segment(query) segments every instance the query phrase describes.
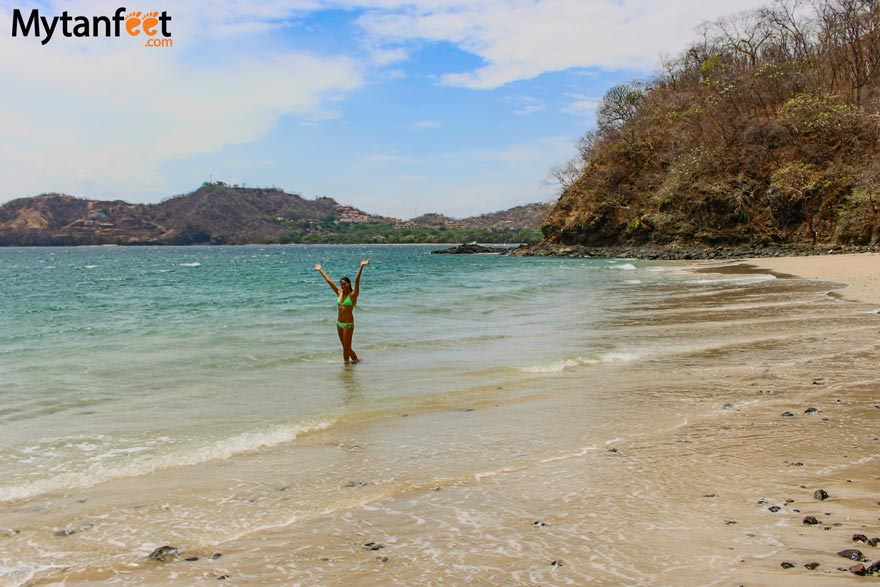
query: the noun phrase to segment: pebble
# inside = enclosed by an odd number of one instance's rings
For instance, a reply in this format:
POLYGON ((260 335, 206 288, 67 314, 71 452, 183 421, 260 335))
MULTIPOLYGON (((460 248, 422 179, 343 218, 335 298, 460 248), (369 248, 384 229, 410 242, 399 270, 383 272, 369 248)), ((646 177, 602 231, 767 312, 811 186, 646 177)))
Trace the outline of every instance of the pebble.
POLYGON ((768 508, 769 511, 775 513, 779 512, 782 508, 779 506, 772 506, 768 508))
POLYGON ((820 489, 814 492, 814 497, 816 500, 823 501, 829 498, 829 494, 824 490, 820 489))
POLYGON ((846 549, 838 552, 837 551, 837 555, 846 558, 856 561, 864 562, 868 560, 861 551, 854 549, 846 549))
POLYGON ((788 411, 787 411, 780 414, 784 417, 793 417, 794 415, 794 414, 788 411))
POLYGON ((556 568, 561 567, 565 564, 562 560, 552 560, 550 564, 551 566, 556 568))
POLYGON ((165 545, 157 548, 148 555, 149 560, 154 560, 160 562, 166 562, 175 558, 179 555, 179 550, 175 547, 169 545, 165 545))
POLYGON ((804 413, 806 414, 817 413, 819 410, 813 407, 809 407, 811 408, 807 408, 804 413))
POLYGON ((867 543, 868 539, 866 535, 862 534, 855 534, 851 537, 853 542, 858 542, 867 543))
POLYGON ((783 561, 780 566, 784 569, 788 569, 796 567, 795 566, 795 564, 787 561, 783 561))
POLYGON ((804 565, 804 567, 808 569, 809 570, 813 570, 817 569, 820 565, 820 564, 816 562, 812 562, 804 565))
POLYGON ((380 550, 384 548, 384 545, 378 543, 372 542, 368 542, 363 545, 363 547, 368 549, 372 551, 376 551, 380 550))
POLYGON ((803 524, 806 525, 816 525, 820 523, 816 517, 814 516, 806 516, 803 520, 803 524))
POLYGON ((866 573, 866 569, 863 564, 859 563, 848 568, 848 571, 857 575, 864 576, 866 573))
POLYGON ((215 560, 221 558, 222 554, 219 552, 214 552, 209 558, 213 560, 215 560))

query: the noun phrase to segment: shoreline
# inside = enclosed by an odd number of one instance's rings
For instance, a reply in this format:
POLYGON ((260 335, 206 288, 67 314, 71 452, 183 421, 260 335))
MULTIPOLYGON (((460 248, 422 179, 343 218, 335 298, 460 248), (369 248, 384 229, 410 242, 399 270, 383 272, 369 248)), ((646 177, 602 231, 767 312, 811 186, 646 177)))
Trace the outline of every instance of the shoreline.
POLYGON ((603 258, 631 258, 644 260, 695 261, 730 260, 744 260, 758 258, 792 257, 871 253, 880 253, 880 247, 876 246, 823 244, 819 245, 799 245, 795 244, 771 245, 670 246, 656 245, 625 245, 603 246, 566 245, 541 242, 523 245, 511 251, 508 255, 520 257, 536 257, 603 258))
MULTIPOLYGON (((372 587, 376 585, 478 584, 489 586, 532 584, 746 585, 752 587, 856 585, 855 562, 835 554, 853 548, 876 560, 880 552, 852 536, 878 537, 876 497, 880 491, 875 433, 880 416, 875 373, 877 307, 840 301, 832 282, 804 279, 805 270, 780 257, 777 269, 753 260, 661 263, 501 263, 519 273, 537 267, 569 282, 592 274, 608 284, 596 295, 569 300, 564 317, 583 314, 601 299, 610 303, 597 319, 583 324, 558 355, 508 365, 503 379, 473 381, 474 372, 441 394, 381 397, 382 356, 332 378, 333 367, 319 366, 340 406, 357 407, 336 425, 231 456, 9 502, 0 539, 13 561, 33 561, 36 575, 14 584, 31 587, 130 584, 182 587, 229 578, 242 587, 304 583, 372 587), (38 566, 57 552, 64 552, 66 568, 38 566)), ((539 281, 536 298, 549 313, 522 298, 513 300, 545 325, 561 306, 539 281)), ((282 362, 279 374, 300 376, 299 363, 282 362)), ((481 339, 464 351, 471 356, 488 345, 481 339)), ((837 267, 846 256, 816 258, 837 267)), ((212 390, 210 401, 232 402, 212 390)), ((854 266, 875 267, 855 255, 854 266)), ((443 347, 425 346, 434 359, 443 347)), ((286 408, 272 398, 273 413, 286 408)))

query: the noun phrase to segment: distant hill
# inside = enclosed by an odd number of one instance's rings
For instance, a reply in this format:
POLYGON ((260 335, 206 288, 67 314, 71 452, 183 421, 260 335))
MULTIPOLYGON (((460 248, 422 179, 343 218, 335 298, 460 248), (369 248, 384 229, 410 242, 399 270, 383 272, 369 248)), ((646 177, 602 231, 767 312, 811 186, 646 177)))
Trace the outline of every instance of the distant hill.
POLYGON ((275 188, 245 188, 215 182, 204 184, 194 192, 170 198, 158 204, 131 204, 121 200, 103 201, 84 199, 62 194, 49 194, 14 200, 0 207, 0 246, 139 245, 244 244, 268 243, 451 242, 482 240, 489 242, 519 242, 541 238, 538 228, 544 220, 550 205, 537 204, 460 220, 433 215, 441 219, 433 223, 414 219, 409 221, 369 214, 353 207, 340 204, 331 198, 306 199, 275 188))
POLYGON ((410 220, 420 226, 448 226, 469 229, 520 230, 533 229, 542 225, 551 209, 552 204, 532 203, 497 212, 461 219, 450 218, 442 214, 428 213, 410 220))

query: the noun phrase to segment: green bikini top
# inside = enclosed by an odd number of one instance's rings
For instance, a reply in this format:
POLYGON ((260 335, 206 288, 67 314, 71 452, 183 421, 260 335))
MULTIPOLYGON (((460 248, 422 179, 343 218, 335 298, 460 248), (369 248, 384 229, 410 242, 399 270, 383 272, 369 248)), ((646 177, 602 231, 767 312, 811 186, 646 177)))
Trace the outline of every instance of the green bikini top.
POLYGON ((354 306, 354 304, 351 299, 350 294, 343 302, 342 299, 342 295, 340 294, 339 298, 337 301, 337 306, 343 305, 348 306, 354 306))

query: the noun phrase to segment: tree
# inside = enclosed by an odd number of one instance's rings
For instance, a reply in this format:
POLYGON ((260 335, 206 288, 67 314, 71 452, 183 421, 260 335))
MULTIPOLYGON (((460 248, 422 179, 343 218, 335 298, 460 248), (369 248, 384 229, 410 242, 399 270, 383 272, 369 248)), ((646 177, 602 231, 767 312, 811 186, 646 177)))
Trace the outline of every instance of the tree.
POLYGON ((637 82, 629 82, 614 86, 608 90, 602 99, 597 112, 597 125, 600 132, 621 127, 635 115, 638 107, 645 95, 643 85, 637 82))

